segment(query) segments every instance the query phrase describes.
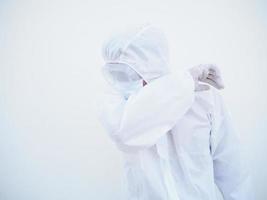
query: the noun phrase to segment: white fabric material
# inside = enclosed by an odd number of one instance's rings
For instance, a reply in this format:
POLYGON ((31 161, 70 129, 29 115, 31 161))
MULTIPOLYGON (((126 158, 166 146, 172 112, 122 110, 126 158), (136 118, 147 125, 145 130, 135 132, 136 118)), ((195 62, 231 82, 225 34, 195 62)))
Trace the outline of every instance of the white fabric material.
POLYGON ((169 72, 168 65, 169 67, 169 53, 168 48, 167 41, 162 31, 159 29, 150 25, 146 25, 136 30, 130 31, 120 34, 115 35, 104 44, 102 51, 104 59, 107 63, 124 63, 128 65, 134 69, 147 83, 169 72))
MULTIPOLYGON (((252 200, 250 182, 248 172, 242 160, 240 148, 240 141, 232 126, 231 121, 224 107, 220 96, 213 90, 208 91, 196 93, 194 103, 182 117, 179 112, 176 119, 164 114, 155 113, 144 105, 141 105, 136 113, 126 120, 140 121, 136 124, 135 131, 126 123, 122 115, 106 115, 102 116, 102 121, 111 137, 123 154, 125 159, 124 165, 126 182, 128 186, 129 199, 148 200, 152 199, 169 200, 217 200, 215 183, 222 193, 225 200, 252 200), (151 132, 146 130, 145 124, 151 125, 159 124, 151 132), (168 129, 161 131, 161 127, 165 127, 167 121, 171 122, 168 129), (142 119, 143 113, 150 112, 150 117, 142 119), (121 122, 120 126, 116 126, 117 122, 121 122), (171 125, 175 121, 175 126, 171 125), (162 120, 160 124, 158 120, 162 120)), ((125 106, 132 106, 123 101, 115 105, 108 105, 119 113, 126 111, 125 106)), ((163 112, 173 110, 171 105, 177 100, 169 101, 160 106, 163 112)), ((182 108, 177 106, 177 110, 182 108)), ((164 97, 165 93, 161 96, 164 97)))
POLYGON ((128 187, 129 200, 215 200, 215 182, 222 192, 226 200, 251 200, 248 175, 240 157, 239 140, 232 128, 229 118, 218 93, 214 90, 194 93, 194 82, 189 72, 182 72, 168 73, 167 46, 162 39, 162 35, 156 28, 146 27, 132 34, 127 34, 116 38, 107 43, 104 49, 104 56, 107 62, 125 63, 134 69, 148 84, 132 95, 127 100, 120 96, 110 97, 108 103, 104 106, 100 120, 111 138, 121 151, 125 160, 124 164, 126 183, 128 187), (155 44, 155 49, 151 48, 155 44))
POLYGON ((127 101, 123 98, 116 98, 113 102, 111 98, 110 104, 107 104, 100 117, 102 123, 107 130, 111 138, 124 154, 126 160, 125 165, 129 188, 129 199, 164 199, 169 200, 174 199, 178 200, 178 194, 175 190, 176 186, 174 178, 171 174, 168 151, 168 137, 167 132, 170 131, 175 124, 186 112, 192 104, 194 96, 194 83, 189 73, 181 72, 166 75, 151 82, 134 95, 130 96, 127 101), (143 167, 139 166, 142 162, 143 167))
POLYGON ((103 125, 107 128, 109 133, 116 142, 120 149, 126 151, 133 151, 138 150, 141 148, 147 148, 153 145, 173 127, 177 121, 189 108, 193 102, 194 92, 194 83, 189 73, 183 72, 176 72, 178 73, 169 74, 155 80, 144 87, 134 95, 130 96, 127 101, 123 98, 108 102, 107 103, 102 113, 101 118, 103 125), (161 109, 167 104, 168 105, 165 109, 161 109))

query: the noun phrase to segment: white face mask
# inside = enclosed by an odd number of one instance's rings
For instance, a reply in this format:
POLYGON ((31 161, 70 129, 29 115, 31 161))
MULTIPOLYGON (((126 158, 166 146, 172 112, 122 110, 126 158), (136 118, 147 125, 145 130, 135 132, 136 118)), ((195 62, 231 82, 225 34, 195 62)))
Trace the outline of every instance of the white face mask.
POLYGON ((130 95, 136 92, 142 88, 143 86, 143 80, 141 76, 130 67, 126 64, 122 63, 107 63, 103 68, 104 75, 107 81, 117 90, 127 99, 128 99, 130 95))
POLYGON ((140 80, 138 81, 132 82, 122 83, 119 85, 117 85, 115 86, 118 91, 127 99, 129 98, 129 96, 135 93, 140 90, 143 86, 143 84, 142 80, 140 80))

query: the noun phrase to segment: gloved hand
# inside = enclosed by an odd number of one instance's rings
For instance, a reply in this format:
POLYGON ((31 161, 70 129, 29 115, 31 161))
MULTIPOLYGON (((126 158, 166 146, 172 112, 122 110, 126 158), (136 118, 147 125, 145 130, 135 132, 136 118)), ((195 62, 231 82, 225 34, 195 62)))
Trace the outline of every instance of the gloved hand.
POLYGON ((220 72, 217 66, 212 64, 203 64, 193 67, 189 70, 195 82, 195 91, 202 91, 207 90, 211 87, 208 86, 210 85, 216 88, 219 89, 223 89, 224 87, 220 72), (209 84, 209 85, 204 84, 201 84, 201 82, 209 84))

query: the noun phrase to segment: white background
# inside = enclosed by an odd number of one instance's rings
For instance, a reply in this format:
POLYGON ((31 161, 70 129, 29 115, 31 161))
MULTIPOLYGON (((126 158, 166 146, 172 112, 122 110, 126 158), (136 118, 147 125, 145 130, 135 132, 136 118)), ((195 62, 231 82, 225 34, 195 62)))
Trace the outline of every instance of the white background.
POLYGON ((86 200, 90 199, 105 200, 124 200, 121 181, 122 175, 121 156, 106 134, 97 120, 96 114, 101 92, 106 88, 100 69, 103 62, 101 55, 101 47, 104 40, 115 30, 122 30, 128 27, 149 22, 161 27, 166 33, 170 43, 172 68, 187 67, 202 63, 216 63, 221 67, 226 87, 223 94, 248 153, 248 160, 251 164, 251 170, 256 200, 263 200, 267 198, 266 184, 267 180, 267 164, 266 160, 267 142, 267 97, 266 93, 267 57, 267 1, 245 1, 175 1, 141 0, 129 1, 109 0, 85 1, 55 0, 31 1, 1 0, 0 5, 0 200, 86 200))

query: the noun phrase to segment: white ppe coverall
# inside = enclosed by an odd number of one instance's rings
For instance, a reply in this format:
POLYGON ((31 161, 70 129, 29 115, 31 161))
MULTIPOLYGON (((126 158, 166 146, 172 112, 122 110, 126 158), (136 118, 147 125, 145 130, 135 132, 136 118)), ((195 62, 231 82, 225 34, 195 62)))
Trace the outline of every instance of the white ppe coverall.
POLYGON ((231 121, 220 96, 215 89, 201 92, 194 92, 194 81, 188 72, 179 71, 170 73, 168 69, 168 50, 166 41, 161 31, 153 26, 147 26, 135 31, 114 37, 105 44, 103 50, 104 59, 108 63, 126 64, 139 74, 148 84, 126 98, 119 95, 109 99, 103 109, 100 119, 111 138, 123 154, 125 175, 129 200, 217 200, 215 191, 217 185, 225 200, 251 200, 248 174, 242 161, 239 140, 231 125, 231 121))

